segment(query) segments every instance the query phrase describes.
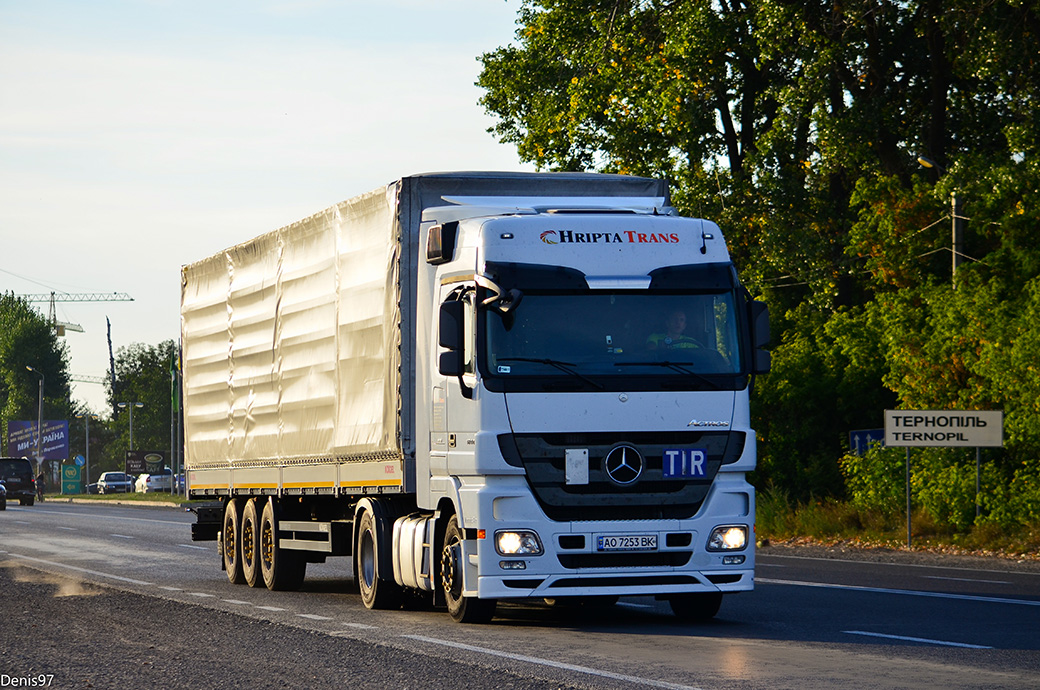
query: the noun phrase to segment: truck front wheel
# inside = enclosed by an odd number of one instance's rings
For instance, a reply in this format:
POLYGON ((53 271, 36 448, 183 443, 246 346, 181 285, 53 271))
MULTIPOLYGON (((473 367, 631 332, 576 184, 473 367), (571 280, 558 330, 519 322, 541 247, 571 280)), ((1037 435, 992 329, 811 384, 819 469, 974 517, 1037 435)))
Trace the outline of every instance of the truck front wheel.
POLYGON ((459 525, 457 516, 453 515, 447 524, 441 558, 441 580, 445 593, 448 612, 453 620, 460 623, 484 623, 490 621, 494 614, 497 601, 463 596, 463 572, 464 568, 462 543, 464 539, 464 533, 459 525))
POLYGON ((229 581, 233 584, 243 584, 245 580, 241 564, 240 547, 240 515, 238 499, 233 498, 228 500, 225 506, 222 531, 222 554, 225 570, 229 581))

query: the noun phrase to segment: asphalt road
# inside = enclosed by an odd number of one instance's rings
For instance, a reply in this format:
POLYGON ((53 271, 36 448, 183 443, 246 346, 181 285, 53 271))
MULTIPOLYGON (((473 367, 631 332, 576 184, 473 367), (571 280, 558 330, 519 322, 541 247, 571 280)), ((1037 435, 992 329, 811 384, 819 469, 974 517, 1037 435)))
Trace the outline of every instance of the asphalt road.
POLYGON ((310 567, 303 591, 277 593, 228 584, 213 544, 190 543, 190 515, 174 509, 46 502, 30 508, 10 505, 0 516, 0 685, 15 679, 49 678, 49 684, 20 687, 310 687, 636 688, 1031 688, 1040 687, 1040 564, 889 553, 767 548, 759 551, 756 591, 727 598, 716 620, 697 625, 676 621, 663 603, 647 598, 625 598, 616 606, 598 610, 555 608, 539 603, 503 604, 491 625, 457 626, 441 611, 368 612, 353 589, 348 558, 310 567))

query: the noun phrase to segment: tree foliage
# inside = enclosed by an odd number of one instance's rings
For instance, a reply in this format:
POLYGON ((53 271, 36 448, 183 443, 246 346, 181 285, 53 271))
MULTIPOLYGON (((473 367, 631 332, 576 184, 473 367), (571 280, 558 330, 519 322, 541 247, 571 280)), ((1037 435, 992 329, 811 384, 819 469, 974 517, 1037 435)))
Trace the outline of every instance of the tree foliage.
POLYGON ((67 419, 70 411, 68 376, 68 351, 44 316, 25 301, 9 293, 0 294, 0 432, 6 454, 7 421, 36 421, 39 414, 39 377, 25 367, 30 366, 44 375, 43 419, 67 419))
MULTIPOLYGON (((991 461, 988 516, 1009 520, 1036 519, 1040 476, 1040 338, 1035 331, 1040 308, 1040 249, 1036 240, 1040 186, 1040 8, 1034 0, 761 0, 526 0, 519 12, 516 41, 482 56, 483 105, 497 120, 491 132, 541 169, 607 171, 666 177, 679 211, 718 220, 750 291, 769 302, 774 322, 774 371, 759 383, 755 414, 762 441, 759 483, 772 483, 795 497, 856 491, 857 479, 839 466, 849 430, 880 426, 885 407, 1004 409, 1006 418, 1006 449, 991 461), (953 193, 961 200, 967 237, 955 290, 951 278, 950 231, 953 193), (930 171, 918 165, 918 154, 938 163, 930 171)), ((944 487, 963 486, 958 463, 940 452, 920 469, 918 495, 947 521, 962 522, 963 511, 939 510, 944 487)))
POLYGON ((117 412, 108 425, 108 436, 102 462, 110 469, 122 469, 126 450, 156 450, 169 452, 171 444, 171 363, 176 351, 176 342, 168 339, 155 346, 138 343, 119 348, 115 355, 115 388, 108 384, 109 403, 117 412), (130 442, 130 405, 141 403, 141 407, 133 407, 133 446, 130 442), (127 403, 123 408, 118 408, 118 403, 127 403))

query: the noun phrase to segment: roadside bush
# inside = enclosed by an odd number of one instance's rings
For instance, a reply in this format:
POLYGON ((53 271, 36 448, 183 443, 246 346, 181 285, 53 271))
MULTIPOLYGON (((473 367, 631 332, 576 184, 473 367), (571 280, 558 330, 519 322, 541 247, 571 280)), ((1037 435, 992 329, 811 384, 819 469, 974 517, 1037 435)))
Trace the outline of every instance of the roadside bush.
POLYGON ((905 451, 894 448, 885 448, 875 444, 863 455, 847 454, 838 461, 845 479, 846 488, 852 504, 859 509, 884 513, 897 513, 905 510, 905 451))

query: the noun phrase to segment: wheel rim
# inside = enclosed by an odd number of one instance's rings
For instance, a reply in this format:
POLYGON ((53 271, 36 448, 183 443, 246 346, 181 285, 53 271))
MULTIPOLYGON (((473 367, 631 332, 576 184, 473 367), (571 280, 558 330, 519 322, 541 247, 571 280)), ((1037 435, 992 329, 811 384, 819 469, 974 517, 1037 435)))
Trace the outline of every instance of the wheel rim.
POLYGON ((224 554, 227 563, 235 563, 236 545, 237 536, 235 532, 234 520, 229 516, 225 521, 223 538, 224 554))
POLYGON ((263 520, 260 536, 260 549, 261 561, 265 570, 269 572, 272 568, 274 560, 274 535, 271 523, 267 520, 263 520))
POLYGON ((359 573, 363 586, 368 589, 371 589, 375 580, 375 548, 373 536, 370 531, 365 531, 362 536, 359 554, 359 573))
POLYGON ((252 520, 244 521, 242 529, 242 548, 243 564, 252 567, 255 555, 254 550, 255 539, 254 538, 254 524, 252 520))
POLYGON ((459 569, 459 563, 461 559, 461 545, 457 537, 445 544, 442 555, 442 561, 441 576, 444 590, 449 601, 457 602, 461 597, 461 573, 459 569))

